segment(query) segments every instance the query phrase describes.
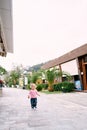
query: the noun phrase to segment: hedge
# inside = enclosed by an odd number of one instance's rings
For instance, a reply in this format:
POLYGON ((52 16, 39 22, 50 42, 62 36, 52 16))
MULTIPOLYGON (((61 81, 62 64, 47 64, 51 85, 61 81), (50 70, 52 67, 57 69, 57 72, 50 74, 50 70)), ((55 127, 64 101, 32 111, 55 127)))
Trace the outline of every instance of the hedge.
POLYGON ((68 82, 64 81, 66 82, 63 82, 56 84, 53 85, 54 91, 60 91, 65 92, 69 92, 73 91, 75 86, 74 83, 68 82))

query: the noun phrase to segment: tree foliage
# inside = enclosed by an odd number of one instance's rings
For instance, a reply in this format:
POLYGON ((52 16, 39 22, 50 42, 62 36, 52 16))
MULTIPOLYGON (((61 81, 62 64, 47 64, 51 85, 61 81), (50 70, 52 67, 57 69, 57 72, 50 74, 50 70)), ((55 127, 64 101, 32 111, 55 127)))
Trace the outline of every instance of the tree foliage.
POLYGON ((42 72, 38 71, 39 72, 33 72, 31 80, 31 82, 36 83, 37 80, 41 77, 42 77, 42 72))
POLYGON ((6 74, 7 73, 6 69, 1 66, 0 67, 0 75, 6 74))
POLYGON ((9 73, 6 78, 6 81, 10 87, 11 86, 14 85, 15 86, 19 84, 19 79, 21 75, 21 71, 19 67, 17 67, 9 73))

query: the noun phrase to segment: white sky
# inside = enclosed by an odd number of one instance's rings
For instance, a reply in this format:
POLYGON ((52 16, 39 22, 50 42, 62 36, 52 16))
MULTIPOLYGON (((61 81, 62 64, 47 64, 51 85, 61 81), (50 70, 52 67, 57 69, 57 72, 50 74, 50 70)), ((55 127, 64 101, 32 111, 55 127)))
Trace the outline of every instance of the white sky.
POLYGON ((7 57, 5 58, 0 57, 1 63, 6 69, 10 69, 12 65, 12 63, 16 63, 30 66, 44 62, 45 62, 58 57, 82 45, 86 43, 87 43, 87 0, 13 0, 13 29, 14 35, 13 33, 14 39, 14 53, 12 54, 8 53, 7 57))

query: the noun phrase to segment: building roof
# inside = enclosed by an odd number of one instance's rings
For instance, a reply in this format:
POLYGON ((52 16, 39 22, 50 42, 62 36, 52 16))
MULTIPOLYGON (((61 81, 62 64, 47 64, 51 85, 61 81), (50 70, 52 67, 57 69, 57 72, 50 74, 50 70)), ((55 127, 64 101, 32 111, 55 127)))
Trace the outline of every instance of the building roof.
POLYGON ((82 56, 87 54, 87 44, 85 44, 73 50, 68 53, 64 54, 64 55, 50 61, 49 61, 42 66, 42 69, 48 69, 54 67, 58 65, 66 62, 77 58, 78 57, 82 56))
POLYGON ((8 52, 12 53, 13 51, 13 33, 12 18, 12 0, 0 0, 0 55, 2 56, 6 56, 7 52, 8 52))

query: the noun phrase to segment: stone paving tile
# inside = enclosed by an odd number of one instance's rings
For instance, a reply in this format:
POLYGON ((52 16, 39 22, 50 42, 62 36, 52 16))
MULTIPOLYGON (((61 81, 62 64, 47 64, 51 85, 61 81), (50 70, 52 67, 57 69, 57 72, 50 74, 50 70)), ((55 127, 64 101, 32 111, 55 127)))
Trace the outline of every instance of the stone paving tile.
POLYGON ((38 97, 38 107, 36 110, 32 110, 30 107, 30 102, 28 98, 27 100, 28 91, 26 90, 11 88, 3 88, 2 93, 0 90, 0 130, 87 130, 87 93, 69 93, 63 94, 45 94, 41 93, 40 95, 42 96, 38 97))

